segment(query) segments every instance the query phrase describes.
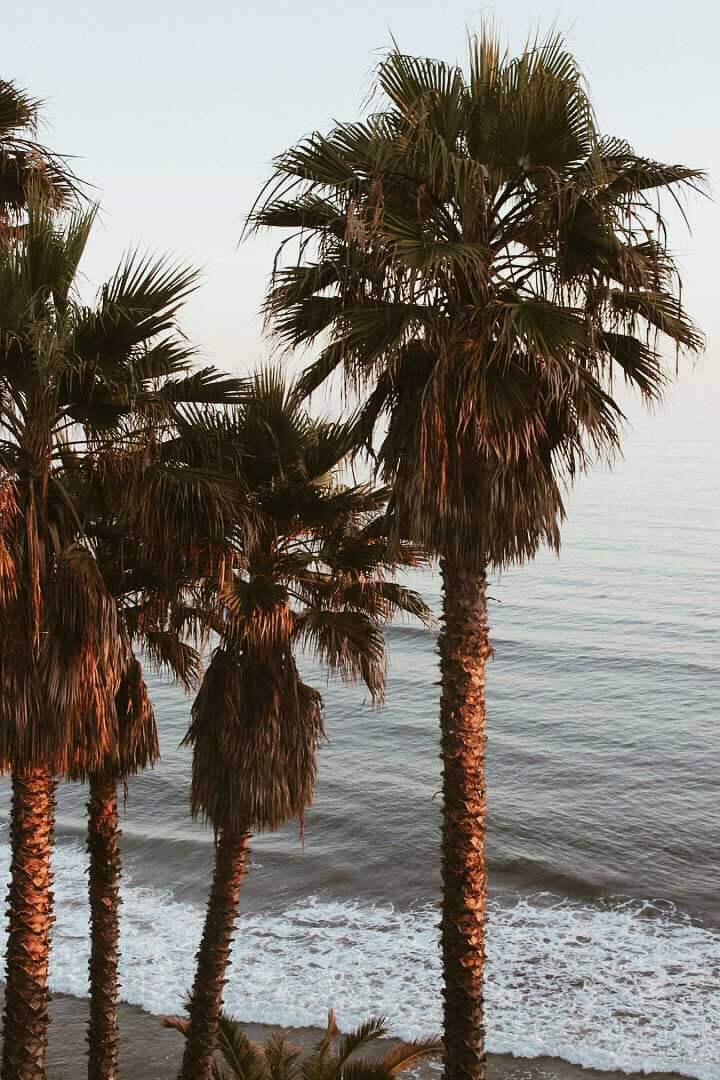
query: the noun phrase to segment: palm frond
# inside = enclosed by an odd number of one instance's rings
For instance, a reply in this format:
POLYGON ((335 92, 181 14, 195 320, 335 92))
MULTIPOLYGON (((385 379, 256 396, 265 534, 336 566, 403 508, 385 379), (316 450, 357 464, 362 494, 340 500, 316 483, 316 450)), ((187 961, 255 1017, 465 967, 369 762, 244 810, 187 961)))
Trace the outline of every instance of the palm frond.
POLYGON ((386 654, 384 638, 377 626, 364 612, 350 610, 342 611, 311 610, 296 618, 295 635, 305 648, 311 651, 330 672, 338 674, 345 682, 363 681, 375 703, 381 703, 384 695, 386 668, 386 654))
POLYGON ((175 630, 145 629, 138 636, 143 645, 152 666, 159 672, 169 672, 188 692, 198 686, 202 673, 202 662, 198 651, 182 639, 175 630))
POLYGON ((387 1020, 383 1017, 372 1017, 359 1025, 346 1035, 342 1036, 334 1052, 334 1063, 341 1066, 346 1064, 350 1056, 375 1041, 386 1036, 388 1032, 387 1020))
POLYGON ((119 779, 123 781, 133 774, 155 764, 159 757, 159 744, 154 712, 140 664, 136 657, 132 656, 121 676, 115 699, 118 727, 118 759, 119 779))
POLYGON ((159 398, 175 404, 187 402, 205 404, 232 405, 241 401, 246 389, 246 380, 227 375, 212 367, 206 367, 194 371, 181 378, 173 378, 165 381, 158 392, 159 398))
POLYGON ((394 1076, 410 1068, 414 1068, 422 1062, 439 1057, 443 1051, 443 1043, 439 1037, 428 1037, 428 1038, 399 1043, 388 1051, 382 1060, 382 1065, 387 1073, 394 1076))

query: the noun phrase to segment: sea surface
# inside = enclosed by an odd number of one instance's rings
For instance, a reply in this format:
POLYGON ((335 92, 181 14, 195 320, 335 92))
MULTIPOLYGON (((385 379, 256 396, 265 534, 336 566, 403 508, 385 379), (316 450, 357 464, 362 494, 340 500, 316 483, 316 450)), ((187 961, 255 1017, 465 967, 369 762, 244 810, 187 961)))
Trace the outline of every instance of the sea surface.
MULTIPOLYGON (((661 414, 651 417, 634 410, 623 461, 582 479, 569 500, 562 556, 541 555, 533 565, 492 577, 491 615, 495 656, 489 668, 489 858, 492 896, 489 929, 488 1012, 490 1050, 528 1057, 549 1055, 601 1069, 677 1072, 701 1080, 720 1078, 720 455, 718 448, 719 383, 689 375, 661 414)), ((317 806, 307 816, 303 846, 296 827, 256 838, 225 1001, 242 1020, 299 1026, 321 1024, 331 1004, 344 1028, 373 1013, 387 1014, 394 1032, 415 1036, 440 1026, 438 933, 440 776, 437 727, 438 673, 434 632, 406 624, 388 631, 391 668, 386 709, 372 712, 360 690, 327 683, 308 663, 304 670, 325 692, 329 742, 321 751, 317 806)), ((132 780, 123 824, 125 857, 122 918, 122 997, 157 1014, 176 1011, 191 980, 211 867, 212 834, 188 816, 189 754, 179 746, 187 726, 191 701, 167 681, 151 676, 164 756, 154 771, 132 780)), ((80 995, 86 993, 87 952, 86 859, 83 844, 84 789, 67 785, 60 791, 55 859, 57 914, 52 970, 53 989, 80 995)), ((429 572, 413 581, 437 609, 440 579, 429 572)), ((7 781, 2 784, 0 855, 7 870, 7 781)))

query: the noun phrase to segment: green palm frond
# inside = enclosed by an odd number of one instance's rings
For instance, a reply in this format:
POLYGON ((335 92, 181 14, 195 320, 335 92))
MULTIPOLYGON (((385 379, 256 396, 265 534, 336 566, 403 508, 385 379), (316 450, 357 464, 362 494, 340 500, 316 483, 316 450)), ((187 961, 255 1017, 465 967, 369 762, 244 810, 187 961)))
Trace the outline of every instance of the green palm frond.
POLYGON ((341 1037, 333 1053, 334 1065, 344 1066, 353 1054, 379 1039, 388 1035, 388 1025, 385 1017, 372 1017, 359 1025, 351 1032, 341 1037))
POLYGON ((665 293, 648 290, 637 292, 615 289, 610 292, 610 301, 612 312, 620 318, 622 324, 627 325, 627 317, 639 316, 651 327, 679 345, 694 351, 701 349, 703 337, 686 315, 678 298, 665 293))
POLYGON ((279 1046, 273 1055, 272 1050, 270 1059, 245 1035, 238 1023, 223 1012, 220 1014, 217 1046, 227 1073, 234 1079, 243 1080, 268 1080, 268 1070, 267 1063, 272 1059, 278 1070, 277 1080, 281 1080, 285 1061, 279 1046))
POLYGON ((228 405, 237 404, 242 398, 245 391, 245 380, 225 374, 212 367, 206 367, 194 371, 180 378, 172 378, 165 381, 158 392, 158 397, 174 404, 184 403, 228 405))
POLYGON ((179 307, 199 287, 199 275, 198 271, 166 256, 143 255, 137 250, 128 253, 115 273, 102 288, 100 296, 102 306, 111 312, 122 313, 139 323, 142 329, 144 319, 162 319, 177 311, 179 307))
POLYGON ((346 224, 345 216, 341 209, 331 201, 310 192, 294 200, 273 199, 262 205, 258 204, 255 212, 250 215, 248 226, 255 229, 279 227, 298 230, 312 229, 325 231, 340 239, 344 236, 346 224))
POLYGON ((0 80, 0 139, 24 129, 31 130, 36 128, 41 102, 37 99, 33 98, 15 83, 7 80, 0 80))
MULTIPOLYGON (((254 1043, 245 1035, 240 1024, 225 1013, 221 1012, 217 1046, 218 1056, 222 1064, 215 1062, 216 1075, 222 1080, 388 1080, 399 1073, 441 1055, 441 1041, 436 1038, 397 1043, 381 1057, 353 1057, 370 1044, 387 1037, 387 1022, 382 1018, 371 1018, 346 1035, 341 1036, 336 1025, 334 1011, 330 1010, 327 1029, 317 1043, 305 1054, 289 1043, 284 1032, 273 1031, 262 1046, 254 1043)), ((164 1026, 178 1031, 187 1038, 189 1023, 182 1017, 163 1017, 164 1026)))
POLYGON ((380 622, 389 622, 402 614, 406 614, 429 626, 433 620, 430 610, 420 594, 394 581, 367 582, 361 581, 344 586, 337 590, 343 606, 364 612, 380 622))
POLYGON ((285 1034, 281 1032, 273 1032, 268 1037, 263 1045, 262 1050, 268 1074, 274 1080, 299 1080, 300 1074, 299 1064, 300 1058, 300 1052, 298 1048, 289 1043, 285 1034))
POLYGON ((626 378, 630 382, 649 400, 659 400, 663 395, 668 379, 659 354, 638 338, 628 334, 619 334, 606 331, 603 336, 603 343, 612 361, 620 367, 626 378))

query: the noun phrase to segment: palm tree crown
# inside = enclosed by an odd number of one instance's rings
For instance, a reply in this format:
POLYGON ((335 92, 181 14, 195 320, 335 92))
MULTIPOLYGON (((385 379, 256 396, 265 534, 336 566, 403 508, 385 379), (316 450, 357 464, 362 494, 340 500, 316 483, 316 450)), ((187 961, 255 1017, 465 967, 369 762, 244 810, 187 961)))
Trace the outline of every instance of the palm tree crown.
POLYGON ((404 542, 389 552, 383 512, 386 493, 362 484, 342 484, 339 469, 349 450, 349 425, 312 419, 302 411, 277 373, 266 372, 255 377, 245 401, 232 414, 196 413, 177 443, 190 463, 203 459, 237 476, 236 507, 216 573, 205 581, 199 600, 210 629, 220 637, 194 706, 188 740, 193 746, 193 810, 222 830, 275 829, 290 818, 301 817, 312 799, 315 779, 315 748, 323 733, 321 695, 305 683, 297 670, 296 651, 304 649, 345 680, 362 679, 376 702, 383 696, 386 651, 381 626, 399 612, 426 619, 427 609, 417 594, 390 578, 396 566, 415 565, 422 559, 416 546, 404 542))
POLYGON ((102 290, 97 306, 82 305, 76 291, 77 272, 94 217, 93 211, 58 219, 44 202, 31 201, 26 228, 14 246, 0 250, 0 428, 0 461, 9 509, 2 519, 8 591, 2 617, 14 621, 15 633, 0 652, 6 690, 0 708, 0 758, 17 766, 41 756, 55 773, 82 776, 104 762, 108 748, 116 744, 115 693, 124 658, 115 600, 106 586, 83 520, 86 510, 77 498, 88 455, 112 444, 132 447, 203 382, 206 401, 226 393, 225 381, 208 372, 189 373, 190 351, 176 331, 176 315, 181 302, 196 285, 193 271, 131 255, 102 290))
POLYGON ((250 226, 289 229, 267 298, 266 312, 280 340, 293 347, 320 341, 322 348, 303 377, 302 390, 308 393, 339 367, 351 388, 365 393, 359 433, 367 441, 380 420, 386 421, 378 461, 394 485, 392 504, 409 533, 437 551, 452 552, 463 561, 503 563, 532 555, 543 540, 557 546, 562 504, 559 480, 586 462, 587 452, 613 450, 623 414, 609 393, 616 372, 652 401, 666 384, 660 348, 663 338, 692 351, 701 344, 674 291, 678 282, 655 197, 665 189, 702 181, 697 170, 649 162, 618 139, 600 137, 581 73, 558 37, 529 45, 517 59, 503 54, 491 33, 471 39, 469 69, 392 52, 380 65, 376 82, 380 109, 364 122, 338 125, 326 136, 317 133, 278 157, 272 181, 249 218, 250 226))
POLYGON ((76 203, 80 194, 80 185, 64 160, 37 142, 35 136, 39 118, 41 103, 11 81, 0 79, 0 240, 6 232, 13 236, 13 222, 18 222, 22 217, 32 193, 41 193, 46 201, 58 207, 76 203))

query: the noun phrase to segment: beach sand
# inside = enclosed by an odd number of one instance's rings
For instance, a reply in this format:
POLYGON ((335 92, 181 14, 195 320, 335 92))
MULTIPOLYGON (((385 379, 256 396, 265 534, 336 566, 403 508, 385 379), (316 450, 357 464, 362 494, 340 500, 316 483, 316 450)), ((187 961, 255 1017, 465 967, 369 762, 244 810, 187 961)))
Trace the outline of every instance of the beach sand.
MULTIPOLYGON (((181 1059, 182 1038, 177 1032, 164 1028, 160 1019, 138 1007, 122 1004, 120 1008, 121 1041, 120 1074, 122 1080, 174 1080, 181 1059)), ((85 1074, 85 1028, 87 1017, 87 1002, 70 996, 55 995, 51 1004, 51 1026, 48 1075, 49 1080, 77 1080, 85 1074)), ((626 1080, 630 1074, 618 1071, 601 1071, 585 1069, 554 1058, 523 1059, 505 1055, 491 1055, 489 1065, 489 1080, 626 1080)), ((299 1045, 312 1044, 320 1034, 315 1028, 287 1029, 290 1040, 299 1045)), ((242 1026, 252 1040, 262 1042, 272 1028, 258 1024, 247 1024, 242 1026)), ((676 1074, 645 1073, 645 1080, 681 1080, 676 1074)), ((438 1077, 439 1069, 425 1066, 424 1072, 429 1077, 438 1077)), ((387 1047, 391 1040, 383 1040, 383 1046, 387 1047)))

